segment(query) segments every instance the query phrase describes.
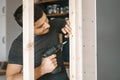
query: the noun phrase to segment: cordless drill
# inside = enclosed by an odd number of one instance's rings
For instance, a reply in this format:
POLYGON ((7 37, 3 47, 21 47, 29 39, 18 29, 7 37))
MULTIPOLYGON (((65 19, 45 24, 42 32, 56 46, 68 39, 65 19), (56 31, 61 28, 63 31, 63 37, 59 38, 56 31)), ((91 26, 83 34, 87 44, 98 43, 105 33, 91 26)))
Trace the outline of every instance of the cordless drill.
MULTIPOLYGON (((67 41, 66 41, 62 43, 59 43, 50 48, 44 52, 43 56, 44 58, 49 56, 53 54, 54 53, 58 52, 63 46, 63 45, 67 43, 67 41)), ((59 66, 58 66, 50 73, 55 74, 61 71, 61 67, 59 66)))

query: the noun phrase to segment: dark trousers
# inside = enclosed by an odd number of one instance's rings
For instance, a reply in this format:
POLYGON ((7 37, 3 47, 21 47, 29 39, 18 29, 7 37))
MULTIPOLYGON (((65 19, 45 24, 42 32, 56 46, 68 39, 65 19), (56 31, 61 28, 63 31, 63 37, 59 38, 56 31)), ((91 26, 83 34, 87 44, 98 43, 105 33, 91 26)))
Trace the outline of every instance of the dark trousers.
POLYGON ((47 74, 39 78, 38 80, 69 80, 68 75, 67 77, 66 71, 64 71, 54 74, 47 74))

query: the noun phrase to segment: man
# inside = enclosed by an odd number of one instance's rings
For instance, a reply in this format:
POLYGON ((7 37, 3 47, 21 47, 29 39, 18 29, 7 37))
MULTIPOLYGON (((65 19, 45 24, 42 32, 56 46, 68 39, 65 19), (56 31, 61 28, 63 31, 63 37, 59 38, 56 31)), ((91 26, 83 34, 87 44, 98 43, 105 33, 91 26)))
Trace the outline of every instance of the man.
MULTIPOLYGON (((57 53, 50 56, 46 58, 42 58, 42 56, 47 49, 53 46, 58 43, 59 43, 58 36, 59 32, 62 31, 65 35, 66 39, 71 33, 71 28, 69 26, 69 22, 62 19, 56 19, 49 21, 46 15, 38 5, 34 5, 34 33, 35 37, 34 44, 35 49, 34 53, 35 57, 35 80, 69 80, 67 76, 63 62, 63 58, 61 52, 62 51, 58 51, 57 53), (60 66, 62 70, 58 73, 54 74, 50 73, 58 66, 60 66)), ((23 64, 22 41, 22 32, 14 41, 11 47, 8 60, 8 63, 6 75, 6 80, 23 80, 23 76, 22 72, 23 64)), ((15 19, 20 26, 22 27, 22 6, 21 6, 15 11, 14 15, 15 19)))

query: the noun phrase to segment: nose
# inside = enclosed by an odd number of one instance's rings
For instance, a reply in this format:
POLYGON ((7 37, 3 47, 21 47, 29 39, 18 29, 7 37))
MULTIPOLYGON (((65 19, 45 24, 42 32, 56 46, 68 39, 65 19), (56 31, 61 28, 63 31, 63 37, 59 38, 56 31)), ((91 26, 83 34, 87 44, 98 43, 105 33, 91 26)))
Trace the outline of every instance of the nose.
POLYGON ((50 25, 48 23, 44 23, 45 27, 46 28, 50 28, 50 25))

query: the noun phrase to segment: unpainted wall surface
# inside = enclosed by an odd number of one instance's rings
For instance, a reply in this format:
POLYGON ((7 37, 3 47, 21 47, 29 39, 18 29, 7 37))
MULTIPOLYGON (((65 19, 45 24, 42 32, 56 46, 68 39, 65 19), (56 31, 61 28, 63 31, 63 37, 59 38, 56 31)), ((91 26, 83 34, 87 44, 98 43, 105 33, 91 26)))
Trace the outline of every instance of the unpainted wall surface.
POLYGON ((97 46, 98 66, 97 64, 98 72, 97 70, 98 74, 98 80, 120 80, 120 8, 119 10, 120 6, 120 0, 97 0, 97 46))

